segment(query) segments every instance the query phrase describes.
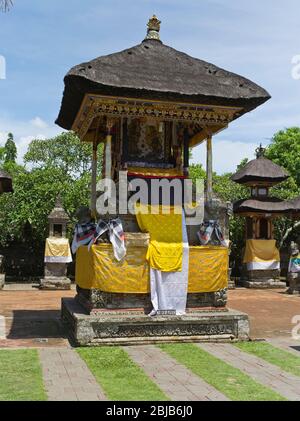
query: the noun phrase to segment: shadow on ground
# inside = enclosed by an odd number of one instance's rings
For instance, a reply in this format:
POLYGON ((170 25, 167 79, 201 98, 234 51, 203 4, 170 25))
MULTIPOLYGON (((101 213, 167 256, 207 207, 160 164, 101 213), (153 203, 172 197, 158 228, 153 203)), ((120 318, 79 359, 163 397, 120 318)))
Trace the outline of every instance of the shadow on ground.
POLYGON ((60 319, 60 310, 14 310, 12 316, 11 326, 7 320, 8 330, 7 339, 37 339, 62 338, 66 338, 66 331, 60 319))

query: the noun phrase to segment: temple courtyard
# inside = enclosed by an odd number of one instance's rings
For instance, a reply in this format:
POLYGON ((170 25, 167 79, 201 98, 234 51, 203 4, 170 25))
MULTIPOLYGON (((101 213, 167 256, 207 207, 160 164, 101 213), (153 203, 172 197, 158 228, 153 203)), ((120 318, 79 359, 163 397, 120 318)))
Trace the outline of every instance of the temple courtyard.
POLYGON ((22 286, 6 285, 0 296, 0 400, 59 400, 72 401, 105 400, 119 401, 130 400, 178 400, 182 401, 213 400, 300 400, 300 340, 293 339, 291 332, 296 325, 291 320, 299 313, 299 297, 285 295, 283 290, 252 290, 241 288, 229 291, 229 308, 248 313, 250 318, 252 341, 240 343, 206 343, 168 344, 122 347, 75 348, 68 338, 60 319, 60 305, 62 297, 73 297, 76 291, 40 291, 30 285, 22 286))

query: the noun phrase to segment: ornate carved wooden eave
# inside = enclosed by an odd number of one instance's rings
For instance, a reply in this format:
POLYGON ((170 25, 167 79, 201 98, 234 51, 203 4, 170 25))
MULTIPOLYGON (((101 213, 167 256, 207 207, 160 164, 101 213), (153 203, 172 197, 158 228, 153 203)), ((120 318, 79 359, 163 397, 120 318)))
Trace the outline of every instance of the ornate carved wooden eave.
POLYGON ((138 99, 112 97, 93 95, 86 95, 73 125, 72 130, 76 132, 82 141, 89 141, 87 134, 95 118, 101 116, 114 117, 118 118, 123 117, 138 117, 136 118, 148 117, 165 121, 175 121, 183 123, 196 123, 202 127, 201 132, 194 135, 191 139, 190 146, 195 146, 200 143, 207 137, 206 127, 210 133, 214 134, 227 127, 230 122, 235 119, 242 110, 242 108, 232 107, 209 106, 194 104, 188 104, 173 102, 149 101, 138 99))

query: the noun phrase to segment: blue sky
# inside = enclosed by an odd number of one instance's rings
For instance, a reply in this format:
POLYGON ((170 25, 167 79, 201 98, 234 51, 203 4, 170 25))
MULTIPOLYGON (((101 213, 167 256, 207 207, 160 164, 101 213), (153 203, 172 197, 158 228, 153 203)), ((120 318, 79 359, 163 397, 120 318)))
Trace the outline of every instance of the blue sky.
MULTIPOLYGON (((252 158, 255 149, 260 142, 267 144, 274 133, 280 129, 291 126, 300 126, 300 81, 292 77, 292 58, 300 54, 300 4, 299 0, 212 0, 43 0, 14 0, 15 6, 8 14, 0 13, 0 56, 5 57, 7 69, 5 80, 0 80, 0 144, 4 142, 9 131, 13 132, 18 146, 20 161, 29 141, 36 137, 47 138, 62 131, 53 123, 59 110, 63 89, 63 77, 73 65, 138 44, 145 37, 147 19, 155 12, 162 22, 161 37, 164 43, 184 52, 245 76, 267 89, 273 97, 269 102, 233 123, 229 128, 214 138, 214 165, 217 172, 233 171, 243 157, 252 158)), ((193 161, 205 164, 205 150, 203 145, 193 151, 193 161)))

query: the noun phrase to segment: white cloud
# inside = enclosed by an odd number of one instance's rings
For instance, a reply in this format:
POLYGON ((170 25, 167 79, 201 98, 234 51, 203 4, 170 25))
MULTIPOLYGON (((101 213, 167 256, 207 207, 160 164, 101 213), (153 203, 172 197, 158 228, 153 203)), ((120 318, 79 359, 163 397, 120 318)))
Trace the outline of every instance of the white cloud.
POLYGON ((35 139, 40 139, 44 140, 55 136, 62 132, 63 130, 57 126, 53 125, 50 125, 39 117, 35 117, 29 121, 25 121, 17 120, 10 118, 0 118, 0 146, 4 144, 7 138, 8 133, 12 132, 14 136, 14 139, 18 149, 18 162, 23 164, 23 158, 31 141, 35 139))
POLYGON ((41 129, 45 129, 48 128, 48 124, 43 120, 41 118, 37 116, 38 117, 36 117, 29 122, 33 125, 33 126, 41 129))
MULTIPOLYGON (((215 140, 213 143, 213 168, 218 174, 222 174, 228 172, 235 172, 237 167, 244 158, 248 158, 250 160, 254 159, 255 155, 255 150, 258 146, 258 143, 246 143, 238 141, 222 140, 215 140)), ((193 154, 192 163, 198 163, 202 164, 203 168, 206 168, 206 141, 193 150, 193 154)))

